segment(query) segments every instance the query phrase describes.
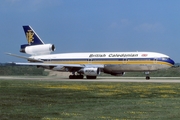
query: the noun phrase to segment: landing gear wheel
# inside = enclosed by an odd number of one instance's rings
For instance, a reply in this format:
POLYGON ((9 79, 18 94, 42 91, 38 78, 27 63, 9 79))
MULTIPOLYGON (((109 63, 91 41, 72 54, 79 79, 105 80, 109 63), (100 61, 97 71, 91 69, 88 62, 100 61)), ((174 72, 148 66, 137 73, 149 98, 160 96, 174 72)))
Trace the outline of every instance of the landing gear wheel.
POLYGON ((75 75, 69 75, 69 79, 75 79, 75 75))
POLYGON ((82 75, 69 75, 69 79, 83 79, 84 76, 82 75))
POLYGON ((77 74, 76 79, 83 79, 84 76, 82 75, 78 75, 77 74))
POLYGON ((146 80, 149 80, 151 78, 148 76, 146 76, 146 80))
POLYGON ((96 79, 97 76, 86 76, 87 79, 96 79))

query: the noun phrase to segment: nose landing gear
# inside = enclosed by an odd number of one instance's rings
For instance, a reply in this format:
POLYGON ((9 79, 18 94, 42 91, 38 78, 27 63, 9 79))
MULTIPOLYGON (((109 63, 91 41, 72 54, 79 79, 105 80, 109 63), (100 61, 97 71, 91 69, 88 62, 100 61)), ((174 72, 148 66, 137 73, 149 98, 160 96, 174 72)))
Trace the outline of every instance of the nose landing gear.
POLYGON ((149 80, 151 78, 148 76, 146 76, 146 80, 149 80))
POLYGON ((150 80, 149 72, 145 72, 146 76, 146 80, 150 80))

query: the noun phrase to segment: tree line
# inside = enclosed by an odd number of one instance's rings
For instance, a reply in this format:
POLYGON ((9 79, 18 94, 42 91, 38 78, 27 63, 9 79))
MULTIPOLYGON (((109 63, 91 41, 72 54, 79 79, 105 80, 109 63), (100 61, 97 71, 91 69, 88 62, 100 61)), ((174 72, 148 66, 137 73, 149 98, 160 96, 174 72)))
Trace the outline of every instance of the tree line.
MULTIPOLYGON (((14 76, 18 75, 16 76, 46 76, 50 73, 44 70, 46 69, 41 68, 38 68, 34 66, 18 66, 6 64, 1 64, 0 62, 0 75, 3 76, 3 75, 6 76, 14 75, 14 76)), ((168 69, 161 70, 150 72, 150 76, 153 77, 180 77, 180 68, 179 66, 175 66, 177 67, 173 67, 168 69)), ((143 72, 126 72, 124 76, 122 77, 143 77, 145 76, 143 72)), ((101 74, 101 76, 111 76, 108 74, 101 74)))
POLYGON ((42 68, 38 68, 34 66, 21 66, 5 65, 0 65, 0 75, 8 76, 10 75, 14 76, 13 75, 32 76, 44 76, 48 75, 48 72, 44 71, 44 69, 42 68))

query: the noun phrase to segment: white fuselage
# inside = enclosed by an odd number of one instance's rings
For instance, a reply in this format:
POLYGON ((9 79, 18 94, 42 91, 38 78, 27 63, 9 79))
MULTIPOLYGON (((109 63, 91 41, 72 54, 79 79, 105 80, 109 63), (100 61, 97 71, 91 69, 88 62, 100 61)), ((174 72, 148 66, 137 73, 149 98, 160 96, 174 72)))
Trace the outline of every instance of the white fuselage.
POLYGON ((168 68, 174 65, 174 61, 173 60, 169 58, 169 56, 160 53, 152 52, 97 52, 95 53, 69 53, 55 54, 43 55, 35 56, 31 56, 31 58, 36 59, 40 59, 44 61, 44 63, 59 64, 80 64, 88 66, 89 65, 100 65, 105 67, 103 68, 105 72, 117 72, 117 73, 121 71, 125 72, 128 71, 152 71, 160 69, 168 68))

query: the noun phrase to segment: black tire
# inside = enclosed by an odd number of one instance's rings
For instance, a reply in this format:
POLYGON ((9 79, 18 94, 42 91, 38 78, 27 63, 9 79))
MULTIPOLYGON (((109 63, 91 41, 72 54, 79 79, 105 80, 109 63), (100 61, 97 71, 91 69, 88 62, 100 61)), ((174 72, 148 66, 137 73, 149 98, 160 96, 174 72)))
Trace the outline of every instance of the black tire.
POLYGON ((76 79, 83 79, 85 77, 82 75, 78 75, 77 74, 76 79))
POLYGON ((146 80, 149 80, 151 78, 148 76, 146 76, 146 80))
POLYGON ((69 75, 69 79, 74 79, 73 75, 69 75))
POLYGON ((87 79, 96 79, 97 76, 86 76, 87 79))
POLYGON ((69 79, 83 79, 84 76, 82 75, 69 75, 69 79))

